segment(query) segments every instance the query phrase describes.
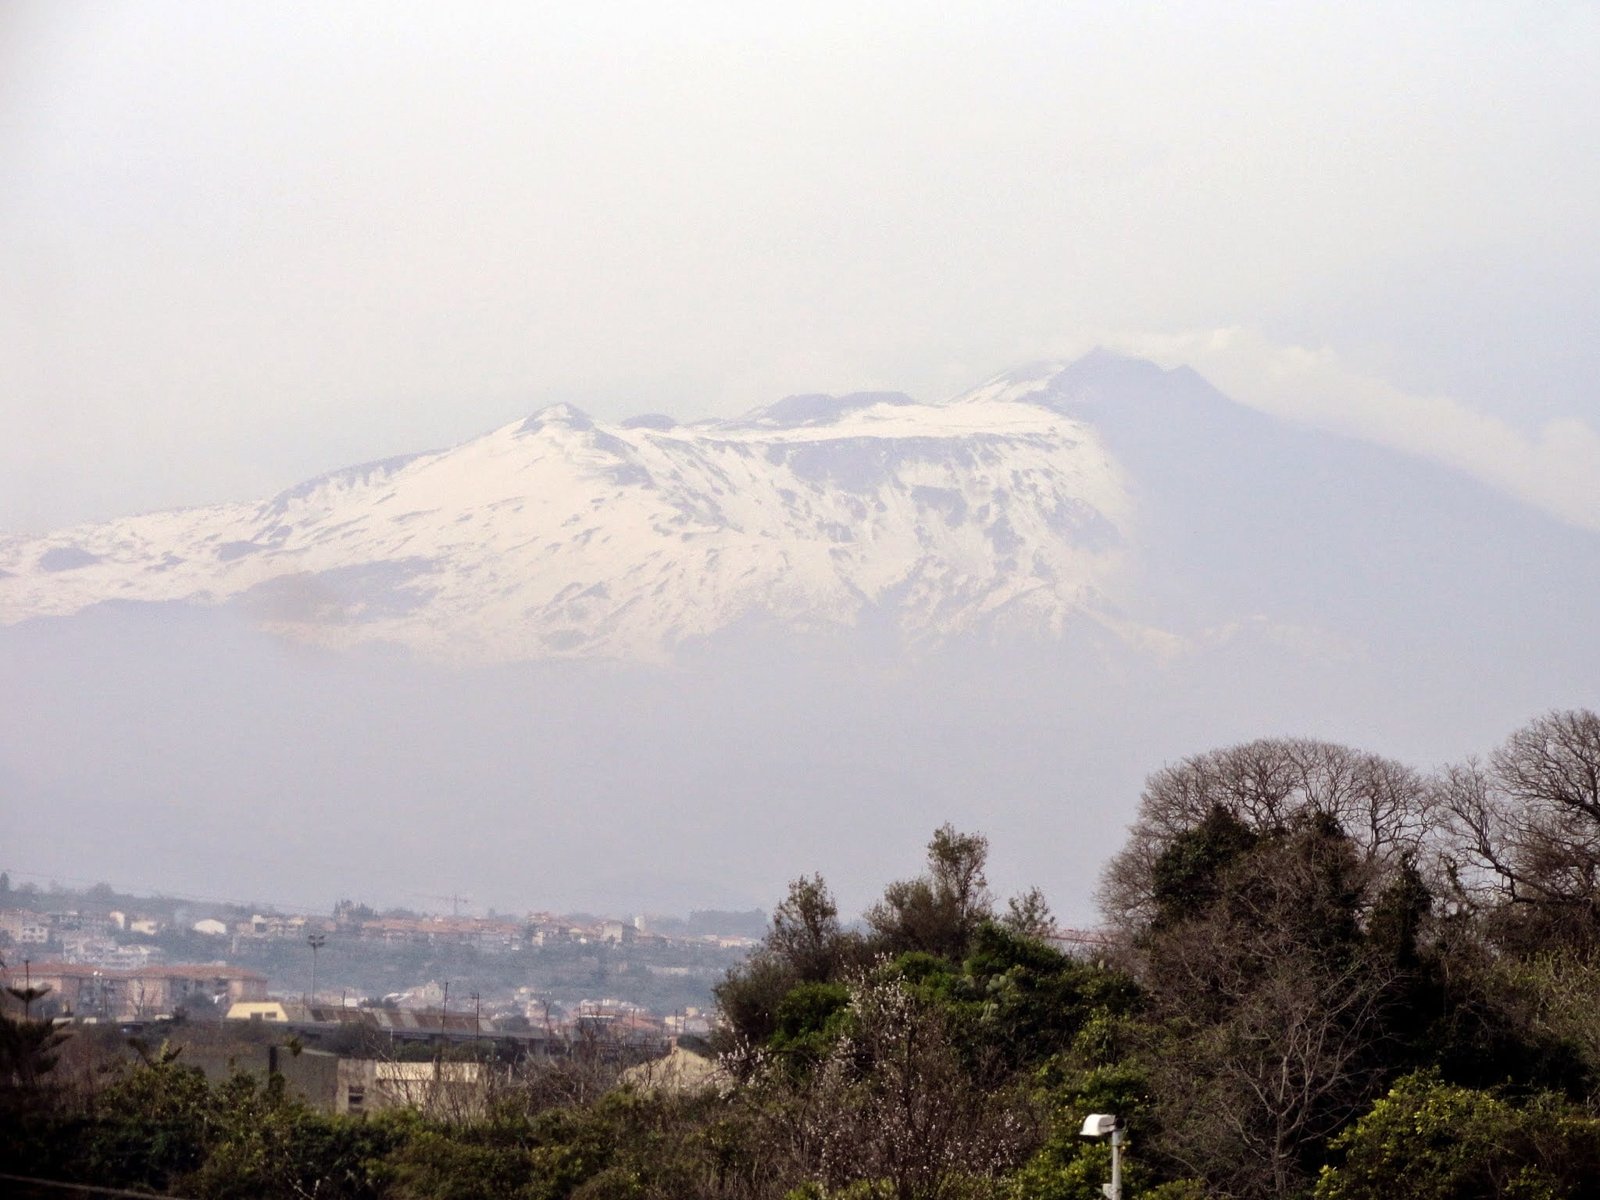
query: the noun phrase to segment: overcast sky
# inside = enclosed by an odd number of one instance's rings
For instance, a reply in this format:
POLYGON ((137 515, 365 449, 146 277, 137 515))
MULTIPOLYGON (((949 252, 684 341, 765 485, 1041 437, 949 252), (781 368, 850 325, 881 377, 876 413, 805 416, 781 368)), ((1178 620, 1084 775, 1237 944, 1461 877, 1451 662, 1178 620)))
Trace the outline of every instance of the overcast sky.
POLYGON ((0 531, 29 531, 152 508, 258 496, 339 464, 457 442, 560 398, 606 417, 653 409, 692 416, 741 410, 791 392, 892 388, 939 400, 1007 366, 1105 341, 1210 368, 1240 398, 1434 453, 1576 521, 1599 512, 1600 446, 1600 9, 1595 5, 936 5, 537 5, 9 3, 0 6, 0 531))

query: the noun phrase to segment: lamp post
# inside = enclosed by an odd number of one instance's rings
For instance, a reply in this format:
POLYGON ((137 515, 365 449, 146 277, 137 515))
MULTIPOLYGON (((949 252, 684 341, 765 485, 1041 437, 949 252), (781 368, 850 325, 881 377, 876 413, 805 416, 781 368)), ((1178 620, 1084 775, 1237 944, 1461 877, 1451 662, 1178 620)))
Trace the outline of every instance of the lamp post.
POLYGON ((314 932, 307 936, 307 943, 311 949, 313 957, 311 976, 311 986, 308 1007, 316 1003, 316 980, 318 952, 326 942, 326 935, 321 932, 314 932))
POLYGON ((1110 1183, 1101 1186, 1107 1200, 1122 1200, 1121 1175, 1121 1158, 1125 1137, 1125 1121, 1119 1116, 1108 1114, 1090 1114, 1085 1120, 1079 1133, 1081 1137, 1098 1139, 1109 1135, 1112 1155, 1112 1173, 1110 1183))

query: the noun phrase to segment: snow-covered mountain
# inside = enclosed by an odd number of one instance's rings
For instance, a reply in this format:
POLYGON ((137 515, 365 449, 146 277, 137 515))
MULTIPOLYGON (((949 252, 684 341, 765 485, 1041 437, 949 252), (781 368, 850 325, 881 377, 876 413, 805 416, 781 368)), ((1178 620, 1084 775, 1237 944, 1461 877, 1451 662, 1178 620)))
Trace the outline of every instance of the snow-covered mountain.
POLYGON ((562 658, 657 662, 729 630, 868 631, 902 648, 932 649, 970 635, 1083 635, 1106 652, 1167 661, 1226 642, 1270 641, 1293 656, 1330 660, 1471 645, 1515 664, 1529 629, 1553 640, 1570 627, 1568 665, 1600 657, 1565 598, 1600 592, 1600 540, 1433 463, 1261 414, 1227 399, 1197 374, 1098 351, 1074 362, 1043 363, 1005 373, 944 404, 924 404, 895 393, 793 396, 740 418, 684 424, 656 415, 605 425, 561 404, 452 449, 353 467, 309 481, 264 501, 159 513, 0 541, 0 626, 121 601, 224 608, 301 642, 337 647, 388 642, 444 663, 496 663, 562 658))
POLYGON ((264 626, 319 644, 393 641, 448 661, 497 661, 549 657, 660 658, 679 645, 754 618, 806 629, 881 621, 914 644, 993 626, 1056 632, 1076 617, 1113 623, 1104 598, 1126 560, 1133 519, 1123 473, 1093 428, 995 384, 944 405, 918 404, 903 395, 793 396, 739 419, 686 425, 650 415, 607 426, 561 404, 447 451, 369 464, 314 479, 265 501, 158 513, 0 542, 0 622, 68 613, 111 600, 240 605, 264 626))

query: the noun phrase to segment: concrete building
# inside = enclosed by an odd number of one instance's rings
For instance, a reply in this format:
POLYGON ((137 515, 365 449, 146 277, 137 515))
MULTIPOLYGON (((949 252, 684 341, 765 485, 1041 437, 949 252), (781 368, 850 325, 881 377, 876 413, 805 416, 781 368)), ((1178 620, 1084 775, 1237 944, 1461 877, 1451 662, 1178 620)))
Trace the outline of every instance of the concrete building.
POLYGON ((108 1020, 138 1020, 170 1015, 178 1008, 204 1003, 262 1000, 266 997, 266 977, 258 972, 224 965, 161 965, 124 969, 55 961, 16 966, 0 974, 0 986, 22 986, 25 977, 35 986, 51 989, 41 1003, 49 1012, 108 1020))
POLYGON ((43 946, 49 942, 52 930, 47 919, 41 914, 23 910, 0 911, 0 930, 9 935, 13 943, 22 946, 43 946))

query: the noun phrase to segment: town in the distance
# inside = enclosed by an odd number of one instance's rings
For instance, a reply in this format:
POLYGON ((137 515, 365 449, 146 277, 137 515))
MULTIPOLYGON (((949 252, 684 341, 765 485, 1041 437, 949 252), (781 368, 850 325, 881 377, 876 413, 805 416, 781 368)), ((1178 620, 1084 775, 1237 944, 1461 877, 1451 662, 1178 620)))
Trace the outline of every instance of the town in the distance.
MULTIPOLYGON (((419 908, 376 909, 356 901, 342 900, 328 913, 287 911, 285 907, 122 893, 103 883, 80 890, 13 880, 0 872, 0 982, 10 1006, 26 1005, 34 1017, 184 1045, 188 1061, 203 1066, 214 1059, 219 1070, 268 1057, 286 1038, 313 1050, 299 1072, 314 1074, 318 1059, 402 1061, 476 1057, 568 1056, 580 1050, 642 1060, 708 1034, 713 987, 758 942, 767 922, 762 911, 698 911, 686 917, 473 913, 467 896, 419 897, 419 908)), ((326 1089, 308 1077, 299 1090, 339 1111, 361 1106, 361 1088, 337 1083, 351 1072, 330 1070, 326 1089)))

